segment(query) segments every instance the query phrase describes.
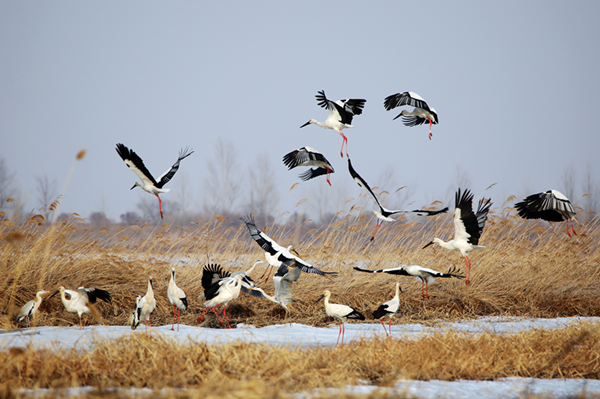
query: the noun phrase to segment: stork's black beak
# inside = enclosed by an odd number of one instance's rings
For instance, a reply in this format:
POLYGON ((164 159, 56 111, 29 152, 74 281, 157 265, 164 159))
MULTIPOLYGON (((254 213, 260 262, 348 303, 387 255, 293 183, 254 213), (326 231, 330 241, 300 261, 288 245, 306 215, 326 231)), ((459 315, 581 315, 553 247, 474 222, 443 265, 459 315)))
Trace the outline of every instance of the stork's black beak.
POLYGON ((134 184, 131 188, 130 190, 133 190, 137 185, 134 184))
POLYGON ((423 247, 422 249, 424 249, 433 244, 433 241, 430 242, 423 247))
POLYGON ((321 295, 314 303, 315 304, 322 300, 323 299, 325 295, 321 295))
POLYGON ((309 125, 310 123, 310 121, 306 123, 299 127, 302 128, 309 125))
POLYGON ((49 299, 53 297, 61 291, 57 290, 47 299, 49 299))

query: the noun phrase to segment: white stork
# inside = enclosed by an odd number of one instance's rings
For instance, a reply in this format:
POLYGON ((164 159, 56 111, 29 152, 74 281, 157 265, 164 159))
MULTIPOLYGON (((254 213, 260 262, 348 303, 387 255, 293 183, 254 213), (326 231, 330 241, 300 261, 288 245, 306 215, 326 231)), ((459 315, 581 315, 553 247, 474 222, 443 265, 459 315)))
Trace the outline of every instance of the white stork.
POLYGON ((170 181, 178 170, 180 162, 194 152, 189 150, 189 148, 182 149, 179 153, 178 160, 164 173, 159 178, 157 182, 144 164, 141 158, 132 150, 128 149, 125 145, 118 143, 116 146, 116 151, 130 169, 141 179, 142 183, 136 181, 132 189, 136 187, 140 187, 145 191, 156 196, 159 200, 159 207, 161 218, 163 218, 162 207, 162 201, 158 194, 171 191, 162 187, 170 181))
POLYGON ((42 302, 42 295, 49 292, 44 290, 41 290, 36 293, 36 299, 27 302, 21 309, 15 321, 20 322, 26 320, 27 327, 30 327, 30 318, 34 317, 37 310, 42 302))
POLYGON ((380 209, 373 211, 378 219, 374 232, 370 240, 373 241, 377 232, 381 226, 383 220, 393 222, 396 220, 390 217, 391 216, 398 213, 413 214, 420 216, 431 216, 447 212, 449 208, 445 207, 444 209, 435 211, 421 210, 414 210, 410 211, 404 210, 390 210, 382 206, 377 197, 373 192, 367 182, 356 172, 351 163, 351 161, 348 157, 348 166, 350 174, 357 184, 362 188, 370 195, 380 209))
POLYGON ((456 272, 456 268, 450 268, 447 273, 443 273, 416 265, 412 265, 410 266, 403 266, 395 268, 372 270, 363 269, 358 267, 354 267, 355 270, 363 272, 374 273, 386 273, 396 275, 400 275, 409 276, 414 278, 422 283, 422 297, 425 298, 430 299, 428 292, 428 284, 434 282, 436 278, 465 278, 456 272))
POLYGON ((136 298, 136 306, 130 317, 130 323, 132 330, 134 330, 139 326, 140 322, 139 312, 140 308, 140 302, 143 296, 139 295, 136 298))
POLYGON ((61 300, 65 308, 68 312, 77 313, 80 320, 80 329, 83 329, 82 314, 87 313, 92 314, 95 318, 99 318, 99 314, 95 308, 92 305, 96 303, 97 299, 101 299, 105 302, 111 302, 112 298, 110 293, 105 290, 97 288, 88 288, 80 287, 75 291, 66 289, 62 286, 60 286, 57 291, 52 294, 49 299, 53 297, 60 292, 61 300), (71 299, 67 299, 65 294, 69 295, 71 299))
POLYGON ((424 248, 435 243, 439 244, 443 248, 453 251, 458 250, 465 259, 466 267, 466 275, 465 284, 470 285, 470 277, 471 263, 468 255, 474 250, 485 248, 484 246, 479 246, 478 243, 484 228, 488 213, 492 204, 491 199, 482 198, 478 204, 477 212, 474 213, 472 207, 473 194, 467 188, 461 196, 461 190, 456 191, 455 200, 454 223, 455 230, 454 239, 446 242, 436 237, 422 248, 424 248))
POLYGON ((287 154, 283 158, 283 163, 287 166, 289 170, 299 166, 316 166, 316 168, 311 168, 307 171, 299 175, 299 176, 302 181, 306 181, 322 175, 327 175, 327 181, 331 187, 330 178, 330 173, 334 173, 334 169, 327 159, 318 151, 313 148, 306 146, 293 151, 287 154))
POLYGON ((551 222, 558 222, 567 221, 567 233, 571 238, 571 231, 576 236, 572 221, 576 213, 569 199, 563 194, 556 190, 548 190, 548 191, 530 195, 521 202, 516 203, 515 206, 520 216, 525 219, 542 219, 551 222))
POLYGON ((153 281, 152 276, 148 276, 148 285, 147 292, 145 296, 141 298, 138 307, 138 318, 140 321, 143 320, 146 326, 146 327, 151 326, 151 313, 156 309, 156 303, 153 291, 153 281))
POLYGON ((217 264, 209 264, 204 266, 202 277, 202 285, 204 289, 204 297, 208 300, 204 303, 205 309, 202 314, 198 317, 197 322, 201 323, 208 310, 212 308, 213 313, 216 315, 221 325, 225 326, 214 309, 218 304, 224 304, 223 315, 229 328, 232 328, 229 323, 226 314, 227 303, 238 297, 242 288, 242 284, 245 274, 241 273, 234 276, 217 264))
POLYGON ((353 116, 361 114, 366 100, 362 99, 345 99, 334 102, 327 99, 323 90, 316 95, 316 98, 320 107, 328 109, 329 113, 327 119, 323 122, 319 122, 314 119, 311 119, 299 128, 302 128, 311 124, 315 124, 323 128, 331 129, 339 133, 343 139, 340 155, 343 159, 343 152, 344 144, 346 144, 346 154, 348 157, 347 144, 347 137, 343 134, 342 129, 347 128, 351 128, 355 127, 351 125, 353 116))
POLYGON ((340 335, 342 338, 342 347, 344 343, 344 337, 345 331, 344 322, 349 319, 360 320, 365 320, 365 316, 356 310, 349 306, 340 304, 333 304, 329 303, 329 299, 331 295, 331 291, 327 290, 314 302, 316 303, 325 298, 324 302, 326 314, 331 317, 338 319, 340 322, 340 330, 338 335, 338 339, 336 343, 336 348, 339 343, 340 335))
POLYGON ((260 230, 255 224, 253 215, 250 215, 245 217, 239 218, 246 224, 251 236, 262 249, 265 250, 265 258, 271 267, 280 267, 282 263, 293 261, 295 261, 295 265, 300 268, 302 272, 318 274, 322 276, 333 274, 337 274, 337 272, 326 272, 322 271, 301 259, 291 251, 295 251, 293 246, 283 247, 278 244, 272 239, 260 230))
POLYGON ((400 283, 395 283, 395 296, 391 300, 384 303, 378 307, 378 309, 373 312, 373 317, 380 320, 385 332, 389 336, 391 336, 391 325, 392 317, 396 314, 399 309, 400 301, 399 297, 399 293, 403 291, 400 288, 400 283), (389 317, 389 333, 385 328, 385 324, 382 322, 386 315, 389 317))
POLYGON ((168 285, 167 294, 169 300, 173 307, 174 314, 173 325, 171 330, 174 331, 174 327, 176 316, 177 320, 178 327, 177 332, 179 329, 180 311, 188 309, 188 303, 186 295, 184 291, 176 285, 175 278, 175 270, 174 266, 171 270, 171 277, 168 285))
POLYGON ((430 125, 429 128, 429 136, 430 141, 432 136, 431 129, 432 124, 438 124, 439 120, 436 111, 427 104, 424 99, 414 92, 404 92, 402 93, 396 93, 385 98, 384 103, 384 108, 388 111, 397 107, 408 105, 409 106, 415 107, 413 111, 402 110, 400 114, 394 118, 394 120, 401 116, 403 121, 404 125, 410 127, 420 125, 428 121, 430 125))

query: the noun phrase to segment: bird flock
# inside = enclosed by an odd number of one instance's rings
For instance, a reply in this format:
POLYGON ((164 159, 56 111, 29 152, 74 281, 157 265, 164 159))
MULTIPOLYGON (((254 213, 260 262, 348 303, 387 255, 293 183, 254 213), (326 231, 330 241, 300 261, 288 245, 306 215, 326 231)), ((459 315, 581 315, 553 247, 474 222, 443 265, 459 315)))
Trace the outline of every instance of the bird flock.
MULTIPOLYGON (((205 299, 203 312, 196 320, 201 324, 210 309, 222 325, 231 328, 226 312, 228 303, 238 298, 241 292, 279 304, 285 310, 285 317, 291 317, 289 305, 294 303, 292 286, 304 273, 331 278, 336 276, 338 272, 321 270, 302 259, 293 246, 281 246, 257 227, 252 214, 240 218, 246 226, 251 238, 264 250, 264 260, 257 260, 249 270, 231 273, 215 263, 209 263, 202 268, 201 284, 204 292, 197 298, 205 299), (259 264, 267 264, 260 280, 266 275, 265 284, 269 279, 272 267, 277 269, 273 277, 274 295, 268 295, 249 275, 259 264), (222 320, 214 308, 223 304, 222 320)), ((453 266, 445 273, 415 265, 375 270, 353 267, 358 272, 381 273, 412 277, 422 283, 422 299, 430 299, 428 286, 438 278, 463 278, 468 286, 471 282, 471 262, 469 255, 473 250, 486 248, 479 244, 492 203, 490 198, 481 198, 474 213, 473 208, 474 195, 470 190, 458 188, 455 195, 454 221, 454 238, 446 242, 436 236, 422 248, 436 244, 445 249, 459 252, 465 261, 465 276, 453 266)), ((437 210, 418 209, 412 210, 391 210, 384 207, 367 182, 355 170, 348 154, 348 140, 342 129, 353 128, 352 117, 362 114, 366 99, 345 99, 333 102, 327 98, 324 91, 319 91, 316 97, 319 106, 328 110, 328 115, 324 122, 311 119, 300 128, 313 124, 336 131, 343 138, 340 156, 344 157, 345 146, 349 175, 372 199, 377 209, 373 210, 377 220, 375 228, 369 241, 373 241, 383 221, 394 222, 393 214, 412 214, 418 216, 433 216, 447 213, 448 207, 437 210)), ((575 212, 570 200, 556 189, 530 195, 514 206, 523 219, 541 219, 551 222, 567 221, 567 235, 576 234, 573 224, 575 212)), ((140 156, 123 144, 118 142, 115 150, 125 163, 139 178, 131 188, 139 187, 158 198, 160 215, 163 219, 162 201, 159 195, 170 191, 164 186, 175 177, 182 161, 195 152, 186 147, 179 152, 176 162, 156 180, 148 170, 140 156)), ((439 123, 437 112, 416 93, 408 91, 390 95, 384 99, 384 107, 387 111, 410 105, 414 110, 403 109, 394 119, 401 117, 404 125, 411 127, 429 123, 428 139, 432 139, 431 126, 439 123)), ((101 317, 95 306, 98 299, 111 303, 111 294, 104 289, 79 287, 76 291, 61 287, 49 297, 59 294, 66 311, 78 314, 81 330, 87 322, 81 315, 90 314, 97 320, 101 317)), ((300 174, 299 178, 304 181, 325 175, 327 183, 331 186, 330 176, 335 170, 323 154, 311 147, 306 146, 290 152, 283 157, 283 163, 289 170, 302 166, 314 167, 300 174)), ((130 317, 131 328, 136 329, 143 320, 146 330, 151 326, 151 316, 156 308, 153 277, 149 275, 146 294, 135 297, 135 308, 130 317)), ((347 305, 330 303, 331 292, 327 289, 315 303, 324 298, 325 314, 339 321, 338 341, 344 342, 345 322, 349 320, 365 320, 365 315, 347 305)), ((186 294, 176 283, 176 269, 172 267, 166 295, 173 308, 173 321, 171 330, 179 329, 180 314, 190 308, 186 294)), ((395 282, 394 298, 381 304, 372 314, 374 319, 380 320, 387 335, 391 337, 391 319, 400 310, 400 282, 395 282), (389 319, 387 330, 383 321, 386 315, 389 319)), ((15 321, 26 323, 27 327, 41 305, 45 289, 36 292, 36 299, 27 302, 21 309, 15 321)))

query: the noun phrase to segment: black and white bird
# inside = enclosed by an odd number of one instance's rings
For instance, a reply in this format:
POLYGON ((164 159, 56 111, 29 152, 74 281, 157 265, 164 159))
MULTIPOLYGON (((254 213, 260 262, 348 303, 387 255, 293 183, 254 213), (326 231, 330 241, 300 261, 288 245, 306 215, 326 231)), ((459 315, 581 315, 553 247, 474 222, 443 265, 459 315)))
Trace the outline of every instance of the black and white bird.
POLYGON ((306 146, 293 151, 287 154, 283 158, 283 162, 288 168, 290 170, 299 166, 316 166, 316 168, 312 168, 301 174, 299 176, 302 181, 307 181, 319 176, 326 175, 328 184, 331 186, 330 178, 330 174, 334 173, 334 169, 327 159, 318 151, 313 148, 306 146))
POLYGON ((385 98, 384 102, 384 106, 387 111, 391 110, 397 107, 408 105, 409 106, 415 107, 413 111, 402 110, 400 114, 394 118, 394 120, 401 116, 404 125, 410 127, 420 125, 429 121, 429 136, 430 141, 432 136, 431 129, 432 124, 439 124, 438 116, 435 110, 426 103, 424 99, 414 92, 404 92, 402 93, 396 93, 385 98))
POLYGON ((520 216, 525 219, 542 219, 551 222, 558 222, 567 221, 567 233, 571 238, 571 232, 576 235, 572 221, 576 213, 569 199, 563 194, 556 190, 548 190, 548 191, 530 195, 521 202, 516 203, 515 206, 520 216))
POLYGON ((475 249, 481 249, 486 247, 478 245, 488 214, 492 204, 491 199, 482 198, 478 204, 477 212, 475 214, 472 208, 473 194, 467 189, 461 194, 460 188, 455 195, 454 227, 455 227, 454 239, 446 242, 436 237, 422 248, 425 248, 435 243, 446 249, 453 251, 458 250, 465 259, 466 267, 466 276, 465 283, 470 285, 470 278, 471 262, 468 255, 475 249))
POLYGON ((29 301, 23 305, 16 319, 17 323, 25 320, 27 327, 30 327, 30 319, 34 317, 37 310, 41 304, 43 299, 41 296, 49 291, 41 290, 36 293, 36 299, 29 301))
POLYGON ((265 257, 270 266, 279 268, 283 262, 289 265, 295 262, 295 266, 300 268, 301 271, 307 273, 314 273, 322 276, 334 274, 338 272, 326 272, 322 271, 303 260, 291 252, 294 251, 293 246, 283 247, 278 244, 272 239, 260 230, 255 224, 253 214, 245 217, 239 218, 246 224, 251 236, 256 242, 265 251, 265 257))
POLYGON ((238 298, 242 288, 242 284, 245 274, 239 273, 234 276, 217 264, 209 264, 204 266, 201 283, 204 289, 204 296, 207 300, 204 304, 205 308, 202 314, 198 317, 197 322, 200 323, 210 308, 224 327, 224 324, 216 312, 214 308, 220 304, 224 304, 223 315, 229 328, 233 328, 230 325, 226 315, 227 304, 232 300, 238 298))
POLYGON ((148 283, 147 292, 145 296, 141 298, 138 307, 138 318, 140 322, 143 320, 146 327, 151 326, 151 313, 155 310, 156 306, 156 302, 153 291, 153 281, 152 276, 148 276, 148 283))
POLYGON ((130 169, 141 179, 142 183, 136 181, 132 189, 139 186, 145 191, 156 196, 159 201, 159 207, 161 218, 163 218, 162 205, 162 201, 159 194, 171 191, 162 187, 171 180, 179 168, 180 162, 194 152, 188 148, 182 149, 179 153, 178 160, 164 173, 156 180, 145 166, 141 158, 132 150, 128 149, 125 145, 118 143, 116 146, 116 151, 130 169))
POLYGON ((363 269, 359 267, 354 267, 355 270, 363 272, 374 273, 385 273, 389 274, 409 276, 414 278, 422 283, 422 297, 425 298, 430 299, 428 292, 428 284, 434 282, 436 278, 464 278, 464 276, 457 273, 456 268, 450 268, 447 273, 443 273, 416 265, 409 266, 402 266, 395 268, 373 270, 363 269))
POLYGON ((167 294, 169 300, 173 307, 174 314, 173 325, 171 330, 174 331, 175 318, 177 318, 178 327, 177 331, 179 331, 179 326, 180 314, 181 310, 186 310, 188 307, 188 303, 186 295, 184 291, 176 285, 175 278, 175 269, 176 268, 172 267, 170 280, 168 285, 167 294))
POLYGON ((139 295, 136 298, 136 306, 130 317, 130 323, 132 330, 134 330, 139 326, 140 322, 139 312, 140 310, 140 302, 143 296, 139 295))
POLYGON ((399 297, 399 293, 403 291, 400 288, 400 283, 395 283, 395 296, 390 300, 384 303, 378 307, 378 309, 373 312, 374 319, 379 319, 387 335, 391 337, 391 325, 392 317, 396 314, 399 309, 400 301, 399 297), (383 320, 385 316, 389 316, 389 334, 386 329, 383 320))
POLYGON ((80 321, 80 329, 83 329, 82 314, 89 313, 96 318, 100 317, 98 312, 93 306, 99 298, 105 302, 111 302, 112 298, 110 293, 105 290, 97 288, 88 288, 80 287, 75 291, 66 289, 62 286, 60 286, 57 291, 52 294, 49 299, 60 293, 62 303, 67 311, 78 314, 80 321), (71 298, 65 298, 67 294, 71 298))
POLYGON ((431 216, 447 212, 448 208, 446 207, 443 209, 435 211, 423 210, 414 210, 410 211, 404 210, 390 210, 382 206, 377 197, 373 192, 367 182, 356 172, 351 163, 351 161, 348 157, 348 166, 350 174, 357 184, 369 194, 375 202, 379 209, 373 211, 378 219, 375 229, 371 238, 371 241, 373 241, 377 232, 381 226, 383 220, 393 222, 396 220, 390 217, 391 216, 398 213, 409 214, 414 214, 418 216, 431 216))
POLYGON ((323 128, 331 129, 339 133, 343 139, 340 155, 343 159, 343 152, 344 144, 346 144, 346 156, 348 156, 347 143, 347 139, 341 130, 347 128, 354 128, 351 124, 354 115, 361 115, 366 100, 362 99, 345 99, 334 102, 327 99, 323 90, 316 95, 319 107, 326 108, 329 112, 327 119, 323 122, 319 122, 314 119, 311 119, 299 128, 302 128, 311 124, 315 124, 323 128))
POLYGON ((345 331, 344 322, 349 319, 358 320, 365 320, 365 316, 356 310, 349 306, 341 304, 331 304, 329 300, 331 293, 328 289, 314 302, 316 303, 324 298, 325 311, 327 315, 336 319, 340 321, 340 328, 337 341, 335 346, 337 347, 339 343, 340 335, 342 338, 342 347, 344 343, 344 337, 345 331))

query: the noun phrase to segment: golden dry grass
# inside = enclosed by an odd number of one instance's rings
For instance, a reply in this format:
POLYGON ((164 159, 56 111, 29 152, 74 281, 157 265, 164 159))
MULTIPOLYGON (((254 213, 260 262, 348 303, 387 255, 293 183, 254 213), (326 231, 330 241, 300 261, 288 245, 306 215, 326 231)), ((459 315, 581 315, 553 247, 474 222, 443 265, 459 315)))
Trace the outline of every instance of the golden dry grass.
MULTIPOLYGON (((392 298, 394 282, 401 280, 401 311, 393 323, 432 323, 490 315, 537 317, 600 316, 600 230, 597 219, 577 225, 578 236, 569 239, 562 225, 520 220, 509 207, 492 212, 480 242, 487 248, 470 254, 473 263, 471 287, 456 279, 438 279, 430 287, 431 300, 422 301, 420 283, 411 278, 359 273, 351 268, 358 264, 371 268, 416 264, 445 272, 452 264, 464 271, 464 262, 459 253, 421 247, 435 237, 451 239, 453 228, 450 215, 384 224, 373 244, 368 241, 375 223, 370 215, 350 213, 321 230, 308 229, 308 221, 289 222, 291 226, 259 227, 282 245, 294 244, 301 256, 323 270, 340 272, 334 279, 305 274, 294 286, 295 303, 291 306, 293 322, 322 327, 331 322, 315 299, 327 288, 332 292, 332 301, 353 306, 367 316, 382 303, 392 298)), ((28 348, 26 357, 0 351, 3 360, 3 381, 13 381, 15 387, 70 386, 192 387, 205 396, 234 396, 240 386, 259 397, 276 397, 281 393, 317 387, 334 387, 363 379, 384 386, 398 378, 483 379, 514 375, 547 377, 597 378, 598 338, 593 328, 579 327, 557 332, 535 332, 499 337, 485 334, 475 339, 453 333, 420 340, 418 345, 393 341, 364 341, 337 351, 318 349, 305 350, 241 344, 211 348, 200 345, 179 347, 159 338, 136 336, 109 343, 99 342, 92 354, 102 359, 102 367, 74 352, 60 354, 28 348), (181 374, 171 372, 167 380, 158 366, 168 364, 171 369, 180 354, 189 353, 181 374), (217 381, 239 381, 227 387, 217 395, 217 381), (142 374, 134 369, 150 359, 152 366, 142 374), (42 376, 32 376, 33 364, 46 368, 42 376), (306 365, 312 371, 294 373, 293 364, 306 365), (272 382, 262 386, 255 381, 259 376, 272 382), (240 359, 236 346, 249 358, 240 359), (562 363, 574 353, 573 363, 562 363), (153 350, 154 345, 172 354, 153 350), (211 362, 202 361, 202 356, 210 356, 211 362), (582 344, 588 354, 578 352, 582 344), (161 378, 153 378, 152 373, 161 373, 161 378), (261 361, 266 355, 272 362, 261 361), (140 340, 129 346, 129 340, 140 340)), ((249 268, 255 259, 263 259, 263 252, 251 239, 244 224, 220 216, 183 228, 167 224, 91 229, 76 214, 68 222, 48 227, 41 214, 22 221, 2 220, 0 228, 0 329, 18 328, 14 321, 18 309, 42 288, 53 292, 60 284, 68 288, 91 285, 111 291, 114 302, 98 304, 105 325, 126 325, 137 294, 145 294, 148 274, 154 277, 157 308, 152 317, 153 324, 170 324, 172 315, 166 294, 170 266, 178 265, 178 285, 186 291, 191 308, 182 314, 181 323, 193 325, 204 306, 197 298, 201 291, 201 268, 210 259, 233 271, 249 268)), ((284 322, 284 312, 277 304, 243 295, 227 307, 230 321, 262 326, 284 322)), ((77 325, 77 315, 65 312, 58 296, 43 302, 34 325, 77 325)), ((215 317, 207 317, 204 326, 220 327, 215 317)), ((270 281, 262 286, 269 293, 274 292, 270 281)), ((263 272, 262 268, 252 273, 256 280, 263 272)))

